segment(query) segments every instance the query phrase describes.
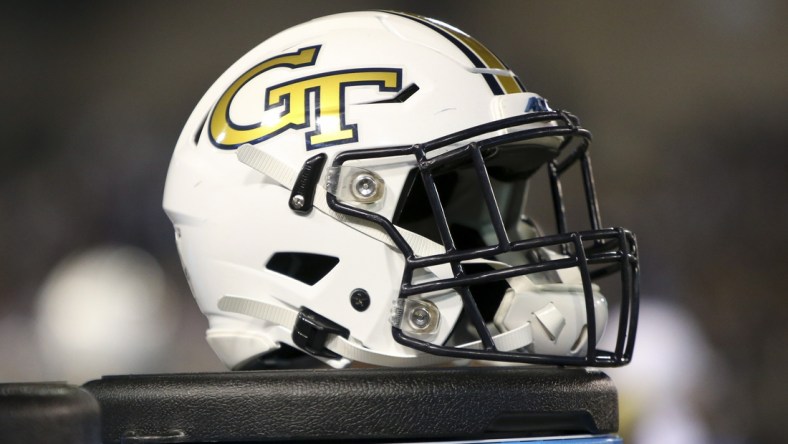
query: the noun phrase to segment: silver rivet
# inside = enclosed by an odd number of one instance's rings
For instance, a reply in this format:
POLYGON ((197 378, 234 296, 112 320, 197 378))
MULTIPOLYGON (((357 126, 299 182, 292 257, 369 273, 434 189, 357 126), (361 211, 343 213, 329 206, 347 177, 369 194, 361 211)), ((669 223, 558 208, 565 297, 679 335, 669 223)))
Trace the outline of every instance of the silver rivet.
POLYGON ((432 320, 431 313, 426 308, 422 307, 417 307, 412 311, 410 316, 410 320, 413 326, 419 329, 423 329, 429 326, 432 320))
POLYGON ((428 300, 404 299, 406 300, 399 299, 392 316, 392 325, 401 328, 405 333, 419 335, 419 336, 432 335, 438 332, 440 324, 440 319, 441 315, 437 306, 432 302, 428 300))
POLYGON ((300 195, 296 195, 292 197, 291 202, 292 206, 296 209, 300 209, 304 207, 305 201, 304 197, 300 195))
POLYGON ((368 174, 360 174, 353 179, 352 193, 360 200, 364 201, 368 200, 376 195, 378 185, 376 179, 372 176, 368 174))

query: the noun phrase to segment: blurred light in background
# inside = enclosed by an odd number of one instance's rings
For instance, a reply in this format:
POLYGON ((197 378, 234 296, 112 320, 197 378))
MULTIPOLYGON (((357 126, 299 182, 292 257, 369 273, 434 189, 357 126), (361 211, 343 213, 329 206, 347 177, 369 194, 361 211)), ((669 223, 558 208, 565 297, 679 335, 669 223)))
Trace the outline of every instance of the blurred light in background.
POLYGON ((41 353, 44 378, 48 380, 62 380, 78 384, 109 374, 144 373, 157 369, 172 342, 179 318, 171 298, 167 297, 167 286, 163 271, 151 255, 138 248, 127 246, 104 246, 73 254, 67 257, 56 266, 45 280, 39 295, 34 316, 35 336, 41 353))
MULTIPOLYGON (((642 302, 635 349, 632 363, 625 367, 605 370, 613 379, 619 392, 620 424, 621 433, 629 438, 629 442, 640 444, 709 444, 721 442, 720 430, 712 430, 705 417, 712 403, 721 400, 730 381, 726 381, 727 373, 723 363, 712 352, 709 344, 692 315, 676 305, 645 295, 646 299, 642 302)), ((611 318, 617 318, 617 311, 614 307, 611 318)), ((728 437, 727 442, 736 442, 728 437)))

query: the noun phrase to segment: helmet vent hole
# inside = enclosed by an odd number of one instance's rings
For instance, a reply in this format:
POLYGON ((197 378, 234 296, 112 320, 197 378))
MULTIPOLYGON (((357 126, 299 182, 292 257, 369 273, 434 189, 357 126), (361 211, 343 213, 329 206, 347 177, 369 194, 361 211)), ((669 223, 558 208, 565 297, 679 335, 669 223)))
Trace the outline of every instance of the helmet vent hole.
POLYGON ((270 270, 284 275, 311 286, 315 284, 325 277, 338 263, 339 259, 336 257, 311 253, 291 252, 276 252, 269 260, 266 264, 266 268, 270 270))

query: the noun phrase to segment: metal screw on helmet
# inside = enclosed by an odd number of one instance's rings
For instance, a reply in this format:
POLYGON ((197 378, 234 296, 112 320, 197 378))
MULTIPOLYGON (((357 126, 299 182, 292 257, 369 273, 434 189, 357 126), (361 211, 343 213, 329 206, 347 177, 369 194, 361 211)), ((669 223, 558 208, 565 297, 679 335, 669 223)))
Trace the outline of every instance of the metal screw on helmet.
POLYGON ((366 310, 370 305, 371 302, 368 293, 363 289, 355 289, 351 294, 350 298, 351 304, 356 311, 362 312, 366 310))
POLYGON ((292 197, 291 202, 293 207, 297 209, 299 209, 303 207, 305 203, 304 197, 300 195, 296 195, 292 197))
POLYGON ((424 300, 411 300, 406 303, 405 312, 405 316, 407 320, 407 325, 406 329, 412 333, 421 334, 431 334, 437 331, 440 319, 440 313, 436 305, 430 301, 424 300))
POLYGON ((428 310, 423 307, 419 307, 411 312, 410 318, 411 324, 415 327, 419 329, 423 329, 429 325, 431 321, 431 316, 428 310))
POLYGON ((354 176, 351 185, 351 191, 355 199, 360 202, 369 203, 379 200, 382 196, 382 183, 370 173, 364 172, 354 176))

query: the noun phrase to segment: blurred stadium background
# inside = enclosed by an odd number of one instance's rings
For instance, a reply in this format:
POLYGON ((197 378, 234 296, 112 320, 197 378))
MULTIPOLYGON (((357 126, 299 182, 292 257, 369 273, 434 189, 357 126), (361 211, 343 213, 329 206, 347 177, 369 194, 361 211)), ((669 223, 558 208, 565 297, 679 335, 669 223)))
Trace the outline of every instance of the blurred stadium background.
POLYGON ((278 31, 314 17, 342 11, 377 8, 406 10, 448 21, 481 40, 511 66, 528 88, 547 97, 553 106, 574 111, 595 135, 592 151, 603 221, 632 229, 639 237, 642 257, 642 326, 633 366, 613 373, 620 387, 623 433, 630 443, 785 443, 784 412, 788 411, 788 255, 788 25, 788 3, 778 0, 687 0, 680 2, 344 1, 47 3, 15 2, 0 5, 1 93, 0 207, 0 382, 64 380, 78 384, 103 374, 222 370, 203 338, 205 322, 193 302, 180 269, 170 225, 161 209, 161 196, 171 151, 183 124, 201 95, 228 66, 252 47, 278 31))

